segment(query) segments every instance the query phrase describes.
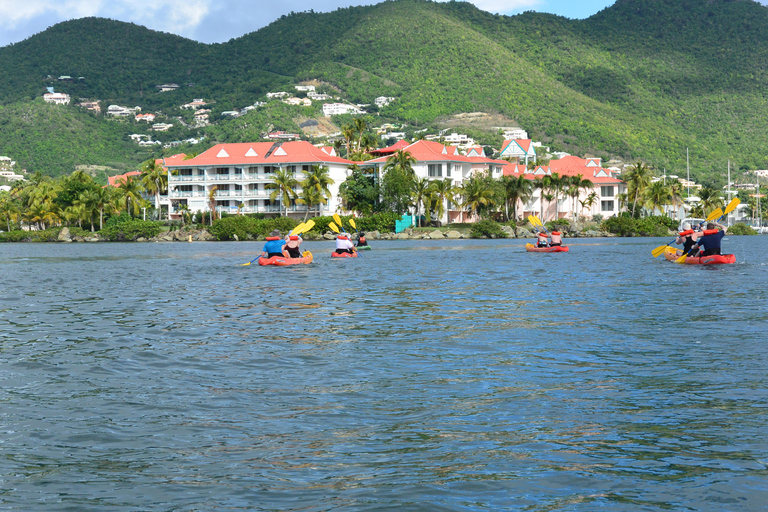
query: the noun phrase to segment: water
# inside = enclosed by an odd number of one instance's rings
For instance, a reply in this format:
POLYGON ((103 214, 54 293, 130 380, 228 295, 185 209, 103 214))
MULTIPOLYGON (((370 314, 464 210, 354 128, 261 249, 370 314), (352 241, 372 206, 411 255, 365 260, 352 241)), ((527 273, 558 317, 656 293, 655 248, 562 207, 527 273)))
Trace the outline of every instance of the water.
POLYGON ((586 239, 570 241, 570 254, 530 254, 518 240, 373 242, 374 249, 356 260, 330 260, 331 242, 304 244, 316 255, 313 265, 281 268, 236 265, 251 260, 260 243, 93 244, 0 244, 0 508, 4 510, 87 511, 498 511, 765 510, 768 501, 767 320, 768 237, 730 237, 723 245, 738 255, 737 265, 709 268, 678 265, 651 256, 651 250, 668 239, 586 239))

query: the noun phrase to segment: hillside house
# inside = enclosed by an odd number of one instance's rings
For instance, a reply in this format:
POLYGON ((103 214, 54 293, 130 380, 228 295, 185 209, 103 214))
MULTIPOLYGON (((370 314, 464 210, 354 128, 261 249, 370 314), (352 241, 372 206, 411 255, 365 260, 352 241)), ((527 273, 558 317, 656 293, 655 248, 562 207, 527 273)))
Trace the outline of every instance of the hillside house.
POLYGON ((106 114, 111 115, 115 117, 127 117, 132 115, 136 115, 136 113, 141 111, 141 108, 137 106, 132 108, 125 107, 116 105, 110 105, 107 110, 106 114))
POLYGON ((66 105, 70 103, 71 99, 69 95, 65 93, 60 93, 50 92, 44 94, 43 98, 45 102, 54 104, 59 105, 66 105))
POLYGON ((341 103, 324 103, 322 109, 323 107, 323 113, 325 117, 330 117, 334 115, 353 114, 362 114, 366 112, 357 107, 353 105, 341 103))
POLYGON ((527 165, 529 161, 536 163, 537 157, 535 147, 530 139, 513 139, 509 140, 505 140, 502 146, 500 157, 507 159, 514 159, 527 165))
POLYGON ((154 122, 156 116, 155 115, 150 113, 145 113, 147 114, 138 114, 135 116, 135 120, 138 121, 144 121, 150 123, 150 122, 154 122))
POLYGON ((207 106, 207 103, 201 98, 197 99, 193 99, 193 101, 185 104, 180 106, 180 108, 184 109, 188 109, 197 110, 206 106, 207 106))
POLYGON ((159 92, 168 92, 177 90, 180 86, 177 84, 171 83, 173 84, 167 84, 157 85, 156 88, 159 89, 159 92))

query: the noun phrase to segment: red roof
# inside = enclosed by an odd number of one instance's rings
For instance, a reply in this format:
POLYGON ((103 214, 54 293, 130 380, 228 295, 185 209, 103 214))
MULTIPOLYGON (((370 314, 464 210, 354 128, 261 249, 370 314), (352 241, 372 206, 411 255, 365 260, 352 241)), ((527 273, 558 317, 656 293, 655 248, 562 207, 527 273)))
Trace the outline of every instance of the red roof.
POLYGON ((117 187, 122 182, 142 174, 138 171, 131 171, 124 174, 108 177, 108 185, 113 187, 117 187))
POLYGON ((289 141, 285 142, 264 142, 221 144, 216 145, 196 157, 186 161, 170 163, 166 160, 166 166, 174 167, 185 166, 217 166, 259 164, 277 165, 284 164, 313 163, 335 163, 347 165, 355 164, 352 161, 330 155, 306 141, 289 141))
POLYGON ((622 183, 622 181, 613 177, 611 172, 601 167, 587 167, 587 162, 596 162, 596 159, 582 159, 570 156, 559 160, 551 160, 549 166, 537 166, 532 170, 528 170, 525 165, 512 166, 504 170, 504 176, 518 176, 522 173, 526 178, 532 180, 539 179, 546 175, 557 173, 562 176, 574 176, 581 175, 582 178, 598 184, 609 184, 622 183))
POLYGON ((386 148, 375 149, 368 152, 372 155, 376 155, 380 156, 392 154, 408 146, 410 143, 402 139, 391 146, 386 148))

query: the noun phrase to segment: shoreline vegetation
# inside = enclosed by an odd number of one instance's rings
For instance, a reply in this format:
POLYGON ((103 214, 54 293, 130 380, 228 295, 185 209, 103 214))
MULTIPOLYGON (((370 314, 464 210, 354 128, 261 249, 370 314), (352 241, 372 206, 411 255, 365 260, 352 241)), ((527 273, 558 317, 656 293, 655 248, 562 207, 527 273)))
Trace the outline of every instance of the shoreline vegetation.
MULTIPOLYGON (((120 216, 112 218, 101 231, 90 231, 75 227, 59 227, 42 230, 14 230, 0 233, 0 242, 166 242, 215 241, 263 241, 273 229, 278 229, 284 235, 300 223, 296 219, 281 217, 268 219, 243 215, 239 216, 226 216, 214 221, 211 225, 195 224, 182 225, 178 223, 139 220, 120 216)), ((509 238, 531 239, 536 237, 536 229, 528 222, 514 222, 502 223, 487 219, 471 224, 454 224, 443 227, 410 227, 399 233, 395 233, 394 224, 397 216, 390 214, 379 214, 355 219, 358 230, 366 233, 366 237, 371 240, 423 240, 509 238)), ((565 238, 620 237, 659 237, 676 235, 677 220, 662 216, 634 218, 623 216, 572 222, 566 219, 546 223, 547 230, 560 230, 565 238)), ((333 217, 314 217, 315 227, 302 236, 308 241, 334 240, 336 235, 329 227, 333 217)), ((737 223, 730 227, 728 235, 752 235, 757 234, 749 225, 737 223)), ((342 217, 345 224, 349 226, 348 217, 342 217)), ((355 239, 358 233, 351 233, 355 239)))

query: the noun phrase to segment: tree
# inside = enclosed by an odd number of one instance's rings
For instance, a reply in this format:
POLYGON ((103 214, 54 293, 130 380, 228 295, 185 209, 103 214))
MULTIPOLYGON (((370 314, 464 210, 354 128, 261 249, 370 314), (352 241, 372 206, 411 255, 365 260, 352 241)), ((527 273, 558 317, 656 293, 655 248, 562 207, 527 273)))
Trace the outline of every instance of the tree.
POLYGON ((509 206, 512 205, 513 219, 517 221, 517 205, 520 200, 524 203, 530 199, 533 191, 533 183, 522 174, 516 177, 510 176, 504 176, 501 181, 504 189, 505 205, 505 216, 509 221, 509 206))
POLYGON ((462 194, 464 199, 463 206, 468 206, 472 215, 475 216, 480 212, 493 206, 495 201, 495 190, 488 186, 488 182, 484 178, 484 176, 472 176, 468 181, 464 183, 462 194))
POLYGON ((12 230, 12 224, 16 223, 20 216, 20 208, 14 196, 9 192, 3 190, 0 194, 0 217, 6 224, 8 232, 12 230))
POLYGON ((627 192, 629 197, 632 198, 632 216, 635 217, 635 212, 636 206, 646 188, 650 185, 652 173, 650 168, 639 161, 629 172, 627 178, 627 192))
POLYGON ((417 161, 408 151, 400 150, 395 153, 388 158, 384 167, 384 175, 382 179, 381 189, 382 197, 382 206, 397 213, 402 213, 407 211, 411 205, 411 192, 415 178, 413 166, 417 161))
POLYGON ((583 178, 583 175, 579 174, 578 175, 567 177, 566 180, 567 185, 566 194, 570 197, 572 202, 571 204, 573 216, 575 221, 577 217, 577 211, 576 204, 580 195, 582 190, 587 191, 592 190, 594 186, 590 180, 583 178))
POLYGON ((344 202, 346 209, 359 212, 364 215, 370 215, 376 207, 379 195, 378 188, 375 183, 373 175, 365 174, 356 164, 350 167, 351 173, 343 183, 339 186, 339 195, 344 202))
POLYGON ((716 189, 709 187, 703 187, 698 193, 700 201, 699 204, 703 212, 711 212, 717 208, 723 206, 723 200, 716 189))
POLYGON ((665 216, 666 214, 664 207, 671 199, 671 194, 668 187, 661 181, 657 181, 648 186, 643 193, 644 205, 645 206, 652 210, 659 209, 665 216))
POLYGON ((673 206, 675 215, 675 219, 677 219, 678 205, 683 203, 682 192, 682 183, 677 180, 673 180, 669 185, 670 196, 673 206))
POLYGON ((218 185, 214 185, 208 192, 208 205, 211 213, 210 216, 210 225, 212 226, 215 219, 216 213, 216 197, 218 189, 218 185))
POLYGON ((139 181, 130 176, 118 180, 118 189, 121 200, 124 201, 125 206, 125 210, 132 217, 138 216, 143 200, 141 196, 143 189, 139 181))
POLYGON ((598 200, 598 196, 597 192, 593 190, 584 200, 580 200, 581 207, 582 211, 586 209, 591 211, 591 210, 598 200))
POLYGON ((422 226, 420 217, 422 203, 425 203, 430 195, 430 180, 426 177, 420 178, 415 176, 411 193, 411 196, 416 208, 416 214, 419 218, 419 225, 422 226))
POLYGON ((455 200, 456 195, 460 193, 460 189, 454 185, 452 180, 448 178, 444 178, 443 180, 435 180, 430 183, 431 195, 435 202, 435 209, 438 222, 442 222, 443 216, 447 207, 447 203, 456 201, 455 200))
POLYGON ((168 183, 168 176, 167 172, 163 167, 162 163, 158 163, 156 159, 152 158, 142 164, 140 177, 142 185, 147 192, 155 196, 155 209, 160 213, 160 194, 167 193, 168 183))
POLYGON ((322 204, 326 204, 331 195, 329 187, 336 182, 330 176, 330 169, 326 166, 320 166, 315 164, 311 166, 310 170, 306 173, 305 179, 300 183, 303 191, 302 196, 302 202, 307 205, 307 212, 305 215, 305 221, 308 216, 311 206, 315 205, 319 206, 317 212, 319 217, 321 211, 320 208, 322 204))
POLYGON ((292 172, 280 167, 273 175, 272 182, 265 184, 265 189, 272 189, 273 191, 270 195, 270 201, 275 201, 279 196, 282 205, 284 206, 285 212, 284 216, 287 216, 287 208, 298 195, 294 189, 300 184, 292 172))

